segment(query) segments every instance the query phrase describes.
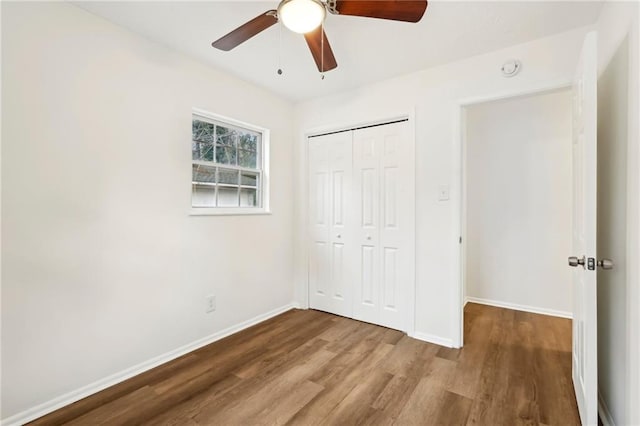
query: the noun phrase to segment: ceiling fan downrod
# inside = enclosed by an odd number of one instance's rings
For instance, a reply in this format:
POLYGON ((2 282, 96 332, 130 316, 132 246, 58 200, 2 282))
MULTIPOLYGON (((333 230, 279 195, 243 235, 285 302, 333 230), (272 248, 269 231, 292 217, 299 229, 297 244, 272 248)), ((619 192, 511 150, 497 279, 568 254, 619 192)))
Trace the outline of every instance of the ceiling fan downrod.
POLYGON ((325 6, 328 11, 332 14, 339 15, 339 12, 337 8, 337 0, 324 0, 325 6))

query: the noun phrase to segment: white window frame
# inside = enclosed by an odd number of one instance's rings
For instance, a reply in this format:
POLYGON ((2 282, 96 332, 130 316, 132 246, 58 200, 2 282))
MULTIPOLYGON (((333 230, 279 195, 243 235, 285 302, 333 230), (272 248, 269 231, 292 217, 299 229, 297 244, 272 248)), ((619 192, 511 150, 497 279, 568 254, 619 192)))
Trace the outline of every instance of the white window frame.
POLYGON ((190 179, 190 215, 197 216, 201 216, 212 215, 216 216, 227 215, 254 215, 271 214, 269 204, 269 169, 270 133, 269 129, 244 122, 196 108, 192 108, 192 120, 199 117, 208 121, 212 121, 216 124, 227 125, 253 131, 261 134, 261 143, 258 152, 260 156, 258 160, 259 169, 244 168, 239 166, 234 166, 213 162, 206 162, 191 159, 189 166, 191 175, 191 169, 192 165, 197 164, 228 169, 242 170, 255 172, 256 171, 260 172, 261 177, 257 188, 261 206, 257 207, 193 207, 192 200, 193 183, 190 179))

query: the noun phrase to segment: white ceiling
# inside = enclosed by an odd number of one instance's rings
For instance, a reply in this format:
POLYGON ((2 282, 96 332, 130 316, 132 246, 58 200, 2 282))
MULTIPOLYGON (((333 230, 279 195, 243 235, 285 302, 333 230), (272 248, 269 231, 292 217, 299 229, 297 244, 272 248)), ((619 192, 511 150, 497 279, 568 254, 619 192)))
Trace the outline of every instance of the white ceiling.
POLYGON ((278 1, 159 1, 132 2, 104 1, 100 2, 73 2, 78 6, 153 40, 159 42, 294 101, 299 101, 357 87, 369 83, 483 53, 594 23, 602 5, 601 1, 485 2, 431 1, 422 20, 416 24, 327 14, 325 29, 338 63, 338 68, 326 73, 325 80, 321 79, 311 55, 302 36, 275 25, 229 52, 220 51, 211 47, 211 42, 265 11, 277 7, 278 1), (279 66, 284 70, 282 76, 276 73, 279 66))

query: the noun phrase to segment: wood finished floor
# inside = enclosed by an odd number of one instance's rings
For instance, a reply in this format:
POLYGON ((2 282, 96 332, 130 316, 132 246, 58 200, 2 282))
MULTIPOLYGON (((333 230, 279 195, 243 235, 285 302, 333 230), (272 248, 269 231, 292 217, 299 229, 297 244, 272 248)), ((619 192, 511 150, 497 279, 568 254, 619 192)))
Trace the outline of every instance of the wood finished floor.
POLYGON ((469 303, 465 309, 465 347, 460 350, 450 349, 412 339, 397 331, 316 311, 293 310, 200 349, 36 420, 32 425, 264 425, 354 425, 358 424, 439 425, 514 425, 526 424, 565 425, 580 424, 571 381, 571 324, 568 320, 469 303))

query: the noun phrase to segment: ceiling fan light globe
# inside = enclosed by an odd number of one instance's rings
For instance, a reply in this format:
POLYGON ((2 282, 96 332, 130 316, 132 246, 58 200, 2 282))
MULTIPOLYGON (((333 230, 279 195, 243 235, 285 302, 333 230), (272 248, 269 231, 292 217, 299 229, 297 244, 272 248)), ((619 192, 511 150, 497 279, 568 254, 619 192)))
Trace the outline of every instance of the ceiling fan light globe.
POLYGON ((289 30, 298 33, 307 33, 317 28, 324 20, 326 13, 324 5, 318 0, 283 0, 278 8, 278 17, 289 30))

